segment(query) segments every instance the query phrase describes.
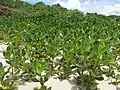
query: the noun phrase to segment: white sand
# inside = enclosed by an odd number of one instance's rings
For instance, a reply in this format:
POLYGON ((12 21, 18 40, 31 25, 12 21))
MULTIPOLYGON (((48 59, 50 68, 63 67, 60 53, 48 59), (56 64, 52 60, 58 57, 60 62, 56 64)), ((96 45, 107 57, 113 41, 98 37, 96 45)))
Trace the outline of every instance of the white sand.
MULTIPOLYGON (((74 85, 74 83, 72 81, 70 82, 67 80, 60 81, 57 79, 50 78, 48 81, 48 83, 47 81, 45 85, 49 87, 51 86, 52 88, 52 90, 78 90, 77 87, 77 85, 74 85)), ((25 85, 20 85, 18 88, 18 90, 33 90, 34 87, 38 87, 41 85, 38 83, 33 83, 35 82, 27 83, 26 81, 25 85)), ((108 81, 99 81, 99 85, 97 86, 101 89, 99 90, 116 90, 116 87, 114 85, 110 85, 106 82, 108 81)), ((6 63, 2 53, 4 48, 5 50, 6 48, 6 46, 4 45, 0 45, 0 62, 4 63, 3 64, 3 65, 7 65, 7 63, 6 63)))
MULTIPOLYGON (((77 85, 71 84, 74 82, 70 82, 67 80, 60 81, 57 79, 50 78, 48 82, 47 81, 45 85, 49 87, 52 87, 52 90, 79 90, 77 85)), ((108 81, 100 81, 98 86, 100 89, 101 90, 116 90, 116 87, 112 85, 110 85, 106 82, 108 81)), ((19 86, 19 90, 33 90, 33 88, 38 86, 39 88, 40 84, 38 83, 26 83, 26 85, 21 85, 19 86)))

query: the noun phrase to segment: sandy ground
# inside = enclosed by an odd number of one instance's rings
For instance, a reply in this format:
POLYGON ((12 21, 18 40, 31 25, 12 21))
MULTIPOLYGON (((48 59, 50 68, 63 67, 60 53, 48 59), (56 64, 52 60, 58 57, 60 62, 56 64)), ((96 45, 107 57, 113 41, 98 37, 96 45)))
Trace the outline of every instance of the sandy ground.
MULTIPOLYGON (((78 90, 78 88, 76 85, 70 84, 72 83, 67 80, 63 80, 62 82, 57 79, 58 80, 51 78, 50 78, 48 82, 47 81, 46 86, 51 87, 52 87, 52 90, 78 90)), ((98 88, 99 86, 100 90, 118 90, 120 89, 116 89, 116 87, 112 85, 107 84, 107 82, 106 81, 103 81, 99 82, 98 88)), ((17 89, 22 90, 33 90, 33 88, 38 86, 39 88, 40 84, 39 83, 35 83, 31 82, 33 83, 26 83, 26 85, 22 85, 18 87, 20 88, 17 89)))
MULTIPOLYGON (((60 81, 57 79, 50 78, 48 81, 48 83, 47 81, 45 85, 49 87, 52 87, 52 90, 78 90, 76 84, 75 86, 73 82, 70 82, 67 80, 60 81)), ((99 90, 120 90, 120 89, 115 89, 117 88, 113 85, 108 84, 107 81, 99 81, 99 85, 97 86, 101 89, 99 90)), ((41 85, 38 83, 33 83, 35 82, 27 83, 26 81, 25 85, 20 85, 18 88, 18 90, 33 90, 34 87, 38 87, 41 85)), ((3 55, 3 49, 6 49, 6 46, 4 45, 0 45, 0 62, 4 63, 2 64, 4 65, 8 64, 6 63, 4 58, 3 55)))

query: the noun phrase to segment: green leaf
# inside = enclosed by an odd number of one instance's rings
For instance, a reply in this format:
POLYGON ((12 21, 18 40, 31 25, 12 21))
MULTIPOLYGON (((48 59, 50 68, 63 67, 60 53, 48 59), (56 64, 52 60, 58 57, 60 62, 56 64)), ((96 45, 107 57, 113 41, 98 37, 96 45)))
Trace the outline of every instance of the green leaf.
POLYGON ((3 55, 6 59, 10 59, 10 55, 11 57, 10 52, 6 51, 5 51, 4 50, 3 55))
POLYGON ((47 87, 45 86, 41 86, 40 90, 47 90, 47 87))
POLYGON ((4 71, 3 65, 0 61, 0 75, 5 72, 4 71))
POLYGON ((101 76, 96 76, 95 79, 100 81, 105 79, 101 76))
POLYGON ((43 71, 45 63, 39 60, 35 60, 33 64, 33 68, 35 72, 39 74, 43 71))
POLYGON ((73 55, 72 54, 68 52, 69 53, 65 53, 65 59, 67 63, 70 63, 72 61, 72 57, 73 55))

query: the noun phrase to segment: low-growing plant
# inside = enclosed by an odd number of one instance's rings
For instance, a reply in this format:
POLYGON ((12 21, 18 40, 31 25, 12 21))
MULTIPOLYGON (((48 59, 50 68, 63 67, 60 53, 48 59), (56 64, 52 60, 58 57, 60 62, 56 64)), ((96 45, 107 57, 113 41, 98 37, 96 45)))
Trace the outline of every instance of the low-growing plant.
MULTIPOLYGON (((0 42, 8 43, 8 47, 3 54, 6 59, 6 61, 15 72, 19 71, 17 76, 14 72, 14 74, 18 77, 17 80, 22 79, 20 80, 27 81, 40 82, 41 86, 38 90, 49 90, 52 88, 48 88, 43 84, 48 81, 51 76, 54 76, 62 80, 67 79, 74 77, 76 83, 79 87, 80 90, 98 90, 96 80, 104 80, 103 75, 116 79, 116 81, 111 83, 119 83, 119 78, 120 80, 118 73, 116 76, 115 70, 120 72, 120 69, 116 61, 116 58, 119 54, 119 50, 120 41, 119 39, 120 35, 119 26, 119 22, 110 18, 106 16, 88 13, 86 15, 76 10, 68 10, 58 5, 48 6, 41 3, 36 4, 31 6, 32 10, 29 10, 29 14, 17 12, 12 14, 8 17, 1 19, 0 23, 0 32, 2 35, 0 38, 2 39, 0 42), (104 70, 103 66, 108 68, 108 70, 104 70)), ((1 72, 4 72, 3 67, 1 65, 1 72)), ((16 81, 12 76, 12 80, 16 81)), ((0 82, 4 82, 1 78, 0 82)), ((9 88, 12 83, 9 83, 9 88)), ((3 87, 7 87, 4 84, 3 87)), ((28 10, 29 8, 24 9, 28 10)), ((11 77, 11 72, 10 77, 11 77)))
POLYGON ((19 75, 18 77, 18 72, 13 72, 12 68, 10 67, 3 66, 1 62, 0 64, 0 90, 15 90, 13 89, 17 90, 16 89, 20 80, 18 79, 19 75))

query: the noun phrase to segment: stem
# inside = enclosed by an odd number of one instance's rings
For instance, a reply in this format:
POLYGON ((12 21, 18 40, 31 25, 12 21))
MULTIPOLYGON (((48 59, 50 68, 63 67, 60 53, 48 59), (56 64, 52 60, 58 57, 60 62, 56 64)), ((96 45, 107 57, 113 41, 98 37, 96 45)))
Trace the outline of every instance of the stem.
POLYGON ((99 64, 99 61, 101 60, 97 59, 95 64, 94 71, 96 71, 99 64))

